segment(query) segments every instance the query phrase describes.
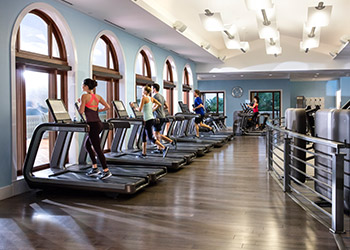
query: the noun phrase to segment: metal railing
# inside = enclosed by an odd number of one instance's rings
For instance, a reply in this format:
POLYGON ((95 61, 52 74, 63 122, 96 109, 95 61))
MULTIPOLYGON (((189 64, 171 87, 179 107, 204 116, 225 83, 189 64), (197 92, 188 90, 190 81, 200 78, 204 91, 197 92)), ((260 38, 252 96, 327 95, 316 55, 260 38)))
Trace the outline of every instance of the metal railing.
POLYGON ((286 193, 290 194, 295 201, 308 210, 319 219, 323 220, 333 233, 344 233, 344 227, 344 155, 343 149, 347 148, 346 144, 301 134, 287 130, 280 124, 282 119, 278 118, 267 122, 268 129, 266 138, 267 160, 267 169, 275 178, 286 193))

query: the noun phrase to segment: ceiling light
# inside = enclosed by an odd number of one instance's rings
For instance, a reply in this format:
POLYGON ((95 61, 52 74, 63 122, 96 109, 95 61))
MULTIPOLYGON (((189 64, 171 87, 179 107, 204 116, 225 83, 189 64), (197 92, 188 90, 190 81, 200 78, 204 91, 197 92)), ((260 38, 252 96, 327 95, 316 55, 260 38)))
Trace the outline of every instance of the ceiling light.
POLYGON ((349 42, 350 40, 350 36, 348 35, 344 35, 340 38, 340 42, 343 44, 345 44, 349 42))
POLYGON ((182 33, 187 29, 187 26, 183 23, 181 21, 177 21, 173 24, 173 28, 178 31, 182 33))
POLYGON ((272 74, 270 72, 269 77, 272 77, 272 74))
POLYGON ((239 49, 241 48, 240 37, 239 39, 239 34, 237 31, 237 30, 236 26, 233 25, 229 27, 225 27, 228 29, 225 29, 222 33, 222 34, 226 48, 229 49, 239 49))
POLYGON ((250 50, 250 46, 248 42, 240 42, 240 47, 242 48, 240 48, 243 53, 245 53, 250 50))
POLYGON ((259 38, 262 39, 271 39, 269 38, 278 39, 279 37, 279 31, 278 33, 276 22, 271 22, 271 24, 267 26, 262 24, 261 22, 258 22, 259 34, 259 38))
POLYGON ((206 9, 204 15, 203 13, 199 14, 201 21, 207 31, 222 31, 223 29, 223 24, 222 20, 221 15, 220 13, 213 13, 208 9, 206 9))
POLYGON ((320 2, 317 7, 309 7, 308 9, 307 26, 310 27, 323 27, 328 25, 330 21, 331 12, 332 10, 332 6, 325 6, 324 7, 323 2, 320 2))
POLYGON ((280 45, 280 41, 281 40, 278 39, 274 40, 274 44, 273 42, 272 44, 270 40, 265 40, 266 49, 266 53, 269 55, 278 55, 282 53, 282 49, 280 45))
POLYGON ((245 0, 246 5, 248 9, 249 10, 253 10, 255 11, 263 9, 268 9, 273 7, 272 1, 270 0, 245 0))
POLYGON ((300 44, 300 49, 304 51, 308 50, 306 49, 311 49, 316 48, 319 46, 320 38, 320 28, 312 27, 310 28, 305 25, 304 26, 303 35, 303 39, 301 43, 300 44))
POLYGON ((217 76, 215 75, 211 76, 214 78, 217 76))
POLYGON ((240 74, 240 77, 244 77, 243 73, 241 76, 240 74))

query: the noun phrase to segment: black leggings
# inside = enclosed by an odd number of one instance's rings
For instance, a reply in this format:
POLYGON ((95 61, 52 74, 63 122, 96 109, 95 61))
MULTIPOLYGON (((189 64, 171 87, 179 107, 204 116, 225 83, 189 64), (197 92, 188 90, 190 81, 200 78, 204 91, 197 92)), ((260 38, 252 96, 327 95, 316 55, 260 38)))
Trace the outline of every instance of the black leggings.
POLYGON ((105 169, 107 168, 106 160, 101 148, 100 143, 100 139, 99 135, 103 128, 103 126, 101 122, 89 122, 88 125, 90 126, 90 130, 86 139, 85 144, 85 148, 87 152, 88 152, 93 164, 97 164, 95 151, 97 155, 104 170, 105 169), (94 150, 93 150, 91 146, 93 146, 94 150))
POLYGON ((144 127, 142 133, 142 142, 147 142, 146 138, 148 137, 148 138, 151 142, 155 143, 156 140, 153 135, 152 127, 154 123, 154 119, 150 119, 152 120, 148 120, 144 122, 144 127))

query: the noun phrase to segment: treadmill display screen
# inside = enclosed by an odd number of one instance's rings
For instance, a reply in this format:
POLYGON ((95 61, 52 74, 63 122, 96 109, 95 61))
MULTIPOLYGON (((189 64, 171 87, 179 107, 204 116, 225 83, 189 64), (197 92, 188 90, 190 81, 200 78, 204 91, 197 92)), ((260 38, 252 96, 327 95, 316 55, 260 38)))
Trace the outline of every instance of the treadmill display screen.
POLYGON ((71 120, 71 119, 65 106, 62 100, 47 100, 47 105, 48 103, 49 108, 52 112, 53 117, 56 122, 67 120, 71 120))
POLYGON ((118 111, 122 111, 126 109, 125 108, 123 104, 119 101, 115 101, 115 104, 118 111))

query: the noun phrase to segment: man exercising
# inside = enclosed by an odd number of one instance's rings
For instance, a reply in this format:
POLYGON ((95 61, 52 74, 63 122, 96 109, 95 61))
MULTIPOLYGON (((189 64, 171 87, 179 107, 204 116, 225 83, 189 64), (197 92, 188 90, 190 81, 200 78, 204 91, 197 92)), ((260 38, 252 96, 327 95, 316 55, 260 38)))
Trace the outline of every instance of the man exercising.
POLYGON ((204 127, 211 130, 209 131, 213 132, 213 128, 203 123, 204 114, 204 106, 202 101, 200 97, 201 92, 197 89, 195 90, 194 91, 194 98, 195 96, 193 111, 195 111, 198 116, 199 114, 199 117, 196 117, 195 120, 196 133, 196 137, 199 138, 199 126, 204 127))
MULTIPOLYGON (((160 88, 159 84, 155 83, 153 85, 153 98, 157 100, 160 104, 159 108, 154 111, 154 117, 158 119, 159 119, 159 123, 154 123, 153 127, 154 129, 154 133, 157 140, 161 141, 161 139, 165 140, 173 145, 176 143, 172 140, 166 136, 161 134, 160 131, 161 131, 163 126, 166 121, 166 117, 165 113, 164 108, 167 109, 168 107, 166 102, 164 96, 159 93, 160 88)), ((162 151, 158 149, 160 153, 162 151)))

